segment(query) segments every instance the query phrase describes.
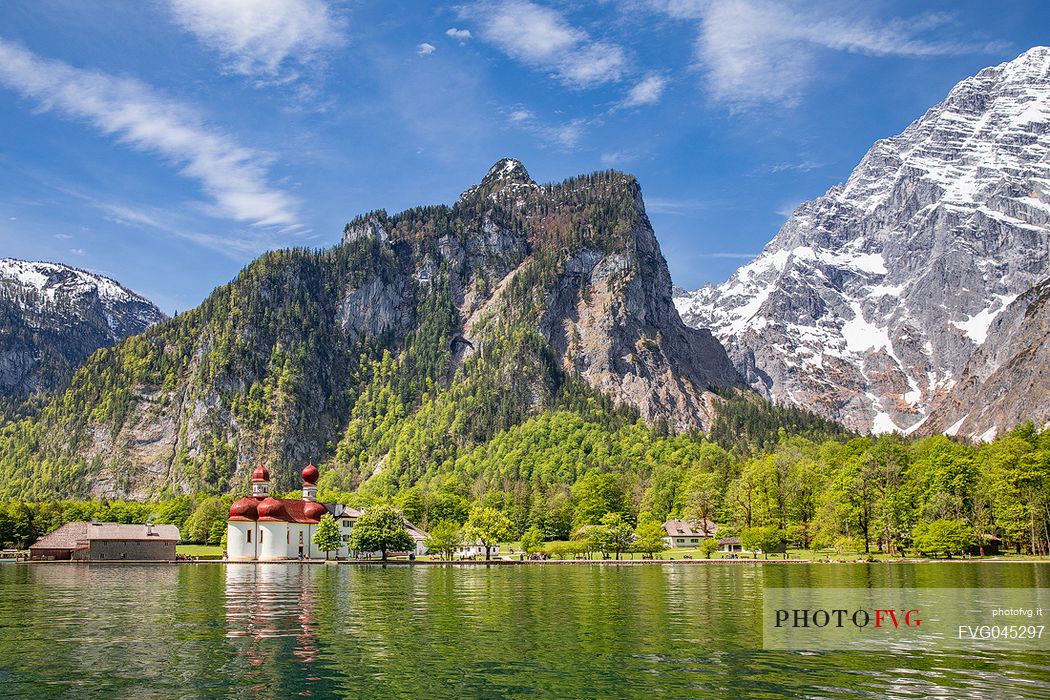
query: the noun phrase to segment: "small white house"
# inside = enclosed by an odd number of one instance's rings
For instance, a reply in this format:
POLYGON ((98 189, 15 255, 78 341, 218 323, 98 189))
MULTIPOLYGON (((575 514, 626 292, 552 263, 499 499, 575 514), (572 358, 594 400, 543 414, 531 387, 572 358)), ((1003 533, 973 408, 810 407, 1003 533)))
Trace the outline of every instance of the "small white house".
POLYGON ((741 541, 739 537, 727 537, 719 539, 718 543, 719 545, 719 551, 726 553, 738 553, 743 551, 741 541))
MULTIPOLYGON (((482 543, 478 542, 472 543, 463 543, 453 552, 454 556, 463 557, 486 557, 486 548, 482 543)), ((494 558, 500 556, 500 544, 494 544, 489 549, 489 555, 494 558)))
POLYGON ((666 535, 663 539, 665 545, 669 548, 698 548, 703 539, 714 535, 718 528, 717 524, 709 520, 704 521, 672 519, 664 523, 666 535))

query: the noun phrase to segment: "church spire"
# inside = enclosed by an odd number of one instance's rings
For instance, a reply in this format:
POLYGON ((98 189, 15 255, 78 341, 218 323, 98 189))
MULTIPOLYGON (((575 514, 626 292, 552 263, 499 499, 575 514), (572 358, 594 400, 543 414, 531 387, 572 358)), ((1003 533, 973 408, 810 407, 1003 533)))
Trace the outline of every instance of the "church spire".
POLYGON ((263 465, 256 467, 252 474, 252 496, 256 498, 266 498, 269 494, 269 475, 268 470, 263 465))
POLYGON ((302 496, 302 501, 312 502, 316 502, 317 490, 316 484, 318 477, 318 468, 311 464, 306 466, 301 473, 303 481, 302 496))

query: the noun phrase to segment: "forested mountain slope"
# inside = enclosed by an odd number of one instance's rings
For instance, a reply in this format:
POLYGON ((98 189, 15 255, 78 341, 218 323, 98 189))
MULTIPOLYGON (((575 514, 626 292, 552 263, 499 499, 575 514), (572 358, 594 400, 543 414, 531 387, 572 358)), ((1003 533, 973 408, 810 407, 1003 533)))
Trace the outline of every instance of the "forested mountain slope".
POLYGON ((329 251, 283 250, 264 255, 196 308, 94 356, 36 418, 5 426, 0 440, 0 494, 11 496, 98 495, 143 497, 182 492, 225 491, 240 487, 251 464, 268 463, 281 488, 293 487, 300 465, 323 461, 328 485, 350 490, 368 481, 395 490, 436 476, 463 451, 548 410, 563 408, 615 429, 639 418, 658 432, 712 428, 720 400, 711 390, 732 391, 744 385, 718 342, 708 332, 685 327, 672 304, 670 279, 634 178, 610 171, 543 186, 535 184, 519 162, 504 159, 452 206, 421 207, 392 216, 377 211, 347 224, 342 243, 329 251))

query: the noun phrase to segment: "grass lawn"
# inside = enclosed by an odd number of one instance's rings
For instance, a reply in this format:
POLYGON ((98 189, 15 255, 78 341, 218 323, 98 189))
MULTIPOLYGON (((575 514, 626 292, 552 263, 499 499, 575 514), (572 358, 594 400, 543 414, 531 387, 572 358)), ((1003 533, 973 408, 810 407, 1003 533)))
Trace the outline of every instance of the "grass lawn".
POLYGON ((223 551, 222 547, 217 545, 178 544, 176 548, 177 554, 192 557, 198 557, 221 558, 223 551))

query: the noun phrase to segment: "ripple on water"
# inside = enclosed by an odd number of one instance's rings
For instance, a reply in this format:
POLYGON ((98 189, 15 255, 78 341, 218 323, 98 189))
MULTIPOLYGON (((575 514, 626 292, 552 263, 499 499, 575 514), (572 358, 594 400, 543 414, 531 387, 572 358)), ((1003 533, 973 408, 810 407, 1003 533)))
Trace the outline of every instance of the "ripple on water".
MULTIPOLYGON (((192 566, 79 565, 9 566, 0 568, 0 688, 6 696, 70 695, 88 690, 95 695, 150 697, 289 697, 301 695, 359 697, 841 697, 845 698, 1050 697, 1047 655, 899 651, 895 653, 804 653, 761 651, 760 597, 765 575, 763 567, 735 566, 368 567, 246 564, 192 566)), ((897 577, 918 577, 949 588, 961 584, 950 576, 973 576, 957 568, 893 573, 897 577)), ((853 571, 859 585, 887 585, 879 573, 853 571)), ((826 574, 820 569, 791 573, 809 584, 826 574)), ((1009 570, 986 575, 1010 577, 1009 570)))

